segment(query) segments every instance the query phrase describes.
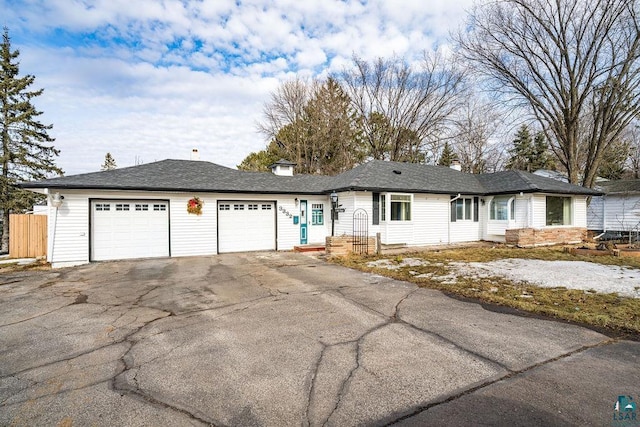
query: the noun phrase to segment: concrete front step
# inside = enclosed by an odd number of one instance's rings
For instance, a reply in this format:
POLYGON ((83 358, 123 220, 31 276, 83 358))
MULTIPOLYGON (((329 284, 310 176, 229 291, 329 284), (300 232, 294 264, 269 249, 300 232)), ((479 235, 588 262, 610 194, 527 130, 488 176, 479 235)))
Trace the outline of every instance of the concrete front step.
POLYGON ((325 245, 319 245, 310 244, 308 245, 304 245, 294 246, 294 252, 320 252, 325 251, 325 245))

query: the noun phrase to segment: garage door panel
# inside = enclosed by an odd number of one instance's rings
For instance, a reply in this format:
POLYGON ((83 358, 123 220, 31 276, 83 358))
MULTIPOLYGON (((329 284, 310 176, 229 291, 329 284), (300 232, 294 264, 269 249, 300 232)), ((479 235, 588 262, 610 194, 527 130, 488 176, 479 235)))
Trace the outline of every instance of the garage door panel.
POLYGON ((219 245, 218 253, 267 250, 276 250, 276 238, 275 203, 252 201, 245 202, 233 201, 219 201, 218 206, 218 241, 219 245))
POLYGON ((91 244, 92 260, 109 260, 169 256, 169 234, 168 201, 137 201, 95 201, 91 202, 92 222, 92 240, 91 244))

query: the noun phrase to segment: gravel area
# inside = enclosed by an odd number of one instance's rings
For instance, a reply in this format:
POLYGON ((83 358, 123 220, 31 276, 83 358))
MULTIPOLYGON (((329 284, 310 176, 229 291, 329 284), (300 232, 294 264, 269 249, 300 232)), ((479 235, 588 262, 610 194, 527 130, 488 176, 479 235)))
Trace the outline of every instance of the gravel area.
MULTIPOLYGON (((455 282, 457 276, 486 277, 498 276, 507 278, 515 282, 525 282, 539 286, 552 288, 559 287, 604 293, 616 293, 622 296, 640 298, 640 270, 628 267, 610 266, 580 261, 552 261, 525 259, 505 259, 485 263, 475 262, 468 263, 460 262, 449 262, 450 272, 447 276, 437 276, 432 274, 420 275, 415 277, 424 276, 447 283, 455 282)), ((399 263, 389 260, 380 260, 368 264, 372 266, 393 269, 397 269, 401 267, 415 267, 428 264, 430 262, 413 258, 406 258, 399 263)))

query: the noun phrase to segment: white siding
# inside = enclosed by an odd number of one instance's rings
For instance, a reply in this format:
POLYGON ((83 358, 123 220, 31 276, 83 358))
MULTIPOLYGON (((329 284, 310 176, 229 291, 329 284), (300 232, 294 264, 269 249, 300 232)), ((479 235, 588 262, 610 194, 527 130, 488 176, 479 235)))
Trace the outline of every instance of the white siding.
POLYGON ((533 194, 533 220, 530 227, 537 228, 542 228, 546 226, 546 195, 542 194, 533 194))
POLYGON ((310 225, 310 210, 308 230, 311 234, 309 242, 323 242, 330 231, 330 202, 322 196, 225 194, 205 193, 185 193, 105 191, 94 191, 90 193, 76 190, 66 190, 62 192, 64 200, 56 215, 56 209, 50 206, 49 225, 49 244, 48 257, 54 267, 83 264, 89 262, 89 239, 90 235, 89 212, 90 199, 128 199, 169 200, 170 241, 170 253, 172 257, 212 255, 217 254, 217 200, 241 200, 272 201, 276 203, 277 243, 277 250, 289 250, 300 243, 300 224, 294 224, 293 216, 299 216, 299 206, 294 199, 307 200, 310 209, 312 203, 325 203, 325 224, 317 226, 310 225), (187 201, 197 195, 204 203, 201 215, 187 214, 187 201))
POLYGON ((79 192, 65 191, 63 203, 58 209, 52 208, 49 217, 48 239, 49 243, 48 259, 54 267, 70 266, 89 262, 89 200, 87 195, 79 192))
MULTIPOLYGON (((454 243, 476 241, 480 240, 481 238, 480 222, 471 220, 457 220, 450 223, 450 235, 449 242, 454 243)), ((474 200, 474 196, 461 195, 462 198, 474 200)), ((448 204, 449 212, 448 219, 451 215, 451 203, 450 200, 448 204)), ((471 211, 473 216, 474 205, 472 205, 471 211)), ((481 204, 478 207, 478 213, 482 208, 481 204)), ((478 196, 478 203, 480 203, 479 198, 478 196)))
POLYGON ((434 244, 443 244, 448 242, 448 227, 450 211, 449 206, 450 196, 417 194, 414 196, 413 221, 413 238, 411 244, 416 246, 434 244))
POLYGON ((637 231, 640 227, 640 196, 636 195, 606 195, 604 199, 604 230, 611 231, 637 231))
MULTIPOLYGON (((296 196, 292 195, 283 195, 278 197, 277 198, 276 218, 277 224, 277 250, 291 250, 295 246, 300 244, 300 224, 294 224, 293 216, 300 216, 299 202, 296 206, 295 200, 296 196)), ((300 200, 300 196, 296 197, 300 200)), ((305 197, 303 200, 307 200, 305 197)))
POLYGON ((587 211, 586 196, 573 196, 573 221, 572 226, 577 227, 587 227, 587 211))
POLYGON ((328 196, 326 197, 318 198, 318 196, 300 196, 300 200, 308 200, 308 244, 325 244, 325 238, 330 234, 331 220, 331 204, 328 196), (312 206, 315 204, 322 204, 323 206, 324 224, 312 225, 312 206))
MULTIPOLYGON (((352 220, 357 198, 356 192, 349 191, 351 192, 344 192, 338 193, 338 205, 346 211, 338 213, 338 220, 335 221, 335 236, 348 235, 352 234, 353 221, 352 220)), ((329 232, 330 234, 330 227, 329 232)))
POLYGON ((217 196, 210 194, 174 194, 166 195, 170 202, 170 255, 174 257, 202 255, 212 255, 217 253, 217 231, 216 226, 217 210, 217 196), (202 215, 189 214, 186 209, 188 200, 197 195, 203 202, 202 215))
POLYGON ((509 228, 525 228, 529 227, 530 221, 530 208, 532 195, 528 194, 521 195, 523 196, 517 195, 515 197, 515 218, 509 222, 509 228))
POLYGON ((604 230, 604 196, 593 196, 588 206, 587 211, 587 228, 591 230, 604 230))

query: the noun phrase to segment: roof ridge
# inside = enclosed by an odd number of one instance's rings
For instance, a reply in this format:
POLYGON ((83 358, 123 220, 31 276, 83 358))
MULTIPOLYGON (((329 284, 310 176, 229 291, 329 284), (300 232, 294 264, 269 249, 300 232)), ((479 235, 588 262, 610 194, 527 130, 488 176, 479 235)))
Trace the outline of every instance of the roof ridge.
POLYGON ((530 174, 526 172, 521 170, 515 170, 515 171, 520 177, 526 183, 534 190, 540 190, 539 186, 534 183, 530 178, 530 177, 526 175, 530 174))

